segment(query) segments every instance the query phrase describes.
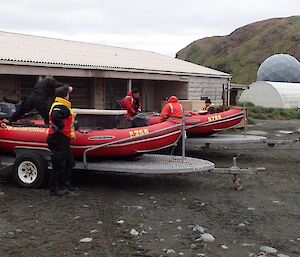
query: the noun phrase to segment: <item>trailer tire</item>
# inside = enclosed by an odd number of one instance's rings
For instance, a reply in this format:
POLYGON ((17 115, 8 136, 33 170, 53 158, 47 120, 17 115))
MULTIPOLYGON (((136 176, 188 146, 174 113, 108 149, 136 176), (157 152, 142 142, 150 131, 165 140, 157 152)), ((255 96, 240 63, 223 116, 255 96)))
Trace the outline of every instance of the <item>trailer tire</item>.
POLYGON ((45 185, 48 180, 48 172, 47 163, 45 159, 41 155, 37 154, 27 154, 25 155, 21 155, 17 157, 14 163, 13 170, 13 179, 18 186, 25 188, 39 188, 45 185))

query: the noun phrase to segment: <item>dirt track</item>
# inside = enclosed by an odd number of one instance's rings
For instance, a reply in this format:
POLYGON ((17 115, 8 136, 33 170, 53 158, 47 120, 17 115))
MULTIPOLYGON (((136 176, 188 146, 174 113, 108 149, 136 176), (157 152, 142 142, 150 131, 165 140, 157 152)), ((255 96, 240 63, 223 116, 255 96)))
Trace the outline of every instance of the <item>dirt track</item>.
MULTIPOLYGON (((5 180, 0 180, 0 256, 109 256, 114 257, 137 256, 172 256, 241 257, 248 257, 250 252, 259 255, 261 246, 272 246, 280 253, 293 257, 300 257, 300 144, 276 146, 271 149, 264 145, 253 144, 229 146, 214 146, 210 149, 187 153, 188 155, 200 157, 215 162, 218 167, 231 166, 233 156, 239 155, 237 164, 241 167, 265 167, 266 171, 260 171, 255 177, 243 178, 244 188, 241 192, 231 189, 231 177, 226 175, 202 174, 155 176, 147 175, 89 174, 82 172, 75 174, 75 183, 80 189, 80 196, 56 198, 49 197, 47 190, 41 189, 37 190, 17 188, 14 184, 5 180), (201 235, 192 229, 197 224, 207 228, 207 232, 215 236, 215 241, 207 244, 197 240, 201 235), (79 242, 84 238, 92 238, 90 243, 79 242), (133 228, 140 234, 136 236, 130 234, 133 228)), ((259 122, 248 130, 260 130, 267 127, 268 138, 279 139, 299 139, 300 120, 297 121, 277 121, 259 122), (278 130, 293 130, 292 134, 279 133, 278 130)))

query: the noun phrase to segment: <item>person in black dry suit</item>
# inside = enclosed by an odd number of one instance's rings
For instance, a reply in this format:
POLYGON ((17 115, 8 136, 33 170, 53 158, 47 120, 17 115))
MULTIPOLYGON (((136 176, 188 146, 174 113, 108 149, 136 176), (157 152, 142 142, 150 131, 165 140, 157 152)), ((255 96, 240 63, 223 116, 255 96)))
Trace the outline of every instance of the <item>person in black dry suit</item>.
POLYGON ((49 113, 50 125, 47 141, 51 154, 51 160, 53 169, 50 172, 49 182, 50 194, 52 196, 61 196, 70 192, 78 190, 71 185, 72 168, 76 165, 72 154, 70 144, 71 140, 75 138, 74 122, 75 116, 71 108, 71 102, 69 102, 69 95, 73 88, 68 86, 64 86, 56 89, 56 96, 55 101, 52 105, 49 113))
POLYGON ((42 80, 37 83, 33 89, 29 97, 26 98, 22 103, 20 107, 7 121, 7 119, 3 120, 7 123, 10 123, 16 121, 22 117, 26 113, 30 111, 34 108, 38 111, 44 120, 45 124, 48 125, 49 123, 49 107, 52 103, 49 102, 51 98, 55 96, 55 89, 63 86, 67 84, 58 81, 51 76, 45 76, 42 80))

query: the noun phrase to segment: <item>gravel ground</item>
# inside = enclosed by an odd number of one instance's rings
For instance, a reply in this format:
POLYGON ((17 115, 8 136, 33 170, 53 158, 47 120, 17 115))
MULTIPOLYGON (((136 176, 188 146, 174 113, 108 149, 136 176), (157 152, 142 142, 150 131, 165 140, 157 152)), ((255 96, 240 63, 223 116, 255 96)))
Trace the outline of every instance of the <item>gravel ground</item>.
MULTIPOLYGON (((80 195, 58 198, 49 197, 47 189, 23 189, 4 179, 0 180, 0 257, 13 256, 101 256, 105 257, 148 256, 172 256, 239 257, 258 256, 263 245, 277 249, 276 255, 283 254, 293 257, 300 257, 300 143, 269 147, 264 144, 216 145, 208 149, 200 149, 196 151, 189 151, 188 155, 213 161, 217 167, 228 167, 232 165, 232 157, 238 156, 238 165, 243 168, 248 167, 261 168, 257 175, 249 177, 241 177, 244 187, 240 192, 232 189, 232 177, 227 175, 211 174, 165 175, 161 176, 143 175, 124 175, 108 173, 90 174, 82 171, 74 174, 74 182, 80 189, 80 195), (211 234, 216 239, 212 242, 203 242, 203 232, 201 226, 207 229, 205 233, 211 234)), ((300 135, 300 119, 291 121, 257 121, 256 125, 248 128, 250 133, 261 134, 267 133, 269 139, 297 139, 300 135)))

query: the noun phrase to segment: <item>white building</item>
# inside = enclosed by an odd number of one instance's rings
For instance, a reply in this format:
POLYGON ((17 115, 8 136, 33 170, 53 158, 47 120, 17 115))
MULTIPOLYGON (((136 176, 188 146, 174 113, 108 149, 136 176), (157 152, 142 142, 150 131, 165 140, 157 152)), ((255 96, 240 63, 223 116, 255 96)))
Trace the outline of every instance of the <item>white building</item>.
POLYGON ((129 88, 137 87, 141 92, 144 111, 160 111, 161 100, 172 94, 177 95, 179 99, 199 100, 203 97, 209 97, 217 104, 222 104, 223 100, 227 103, 230 81, 230 75, 222 72, 153 52, 78 42, 49 38, 5 32, 0 32, 0 102, 4 96, 17 101, 29 94, 39 77, 46 75, 52 75, 59 80, 71 84, 75 89, 71 99, 74 107, 109 109, 115 109, 116 100, 125 96, 129 88))
POLYGON ((239 101, 243 103, 246 102, 252 103, 257 106, 279 108, 295 108, 300 107, 300 83, 271 82, 265 81, 258 81, 251 84, 248 89, 244 91, 239 99, 239 101))

